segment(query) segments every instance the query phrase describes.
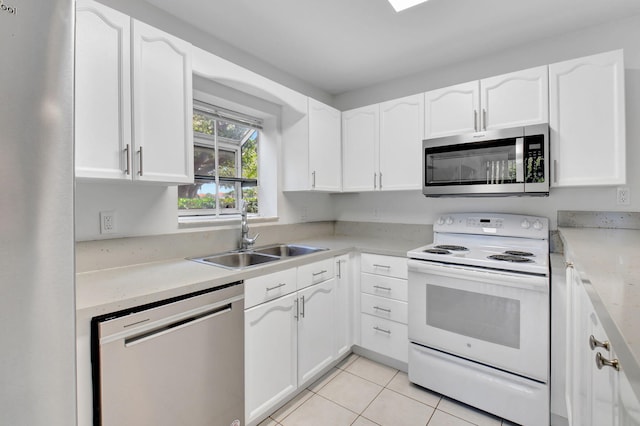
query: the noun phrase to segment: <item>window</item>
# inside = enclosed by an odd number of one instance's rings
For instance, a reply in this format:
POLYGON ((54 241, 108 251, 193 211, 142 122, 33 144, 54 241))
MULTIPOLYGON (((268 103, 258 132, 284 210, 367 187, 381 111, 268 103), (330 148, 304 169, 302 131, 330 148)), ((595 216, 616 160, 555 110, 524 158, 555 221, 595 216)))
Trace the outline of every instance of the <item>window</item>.
POLYGON ((193 117, 194 141, 194 168, 195 180, 193 185, 182 185, 178 187, 178 203, 179 215, 183 216, 204 215, 217 217, 222 215, 239 213, 240 201, 243 200, 248 203, 248 213, 258 213, 259 208, 257 188, 258 178, 258 148, 262 124, 261 120, 203 103, 195 101, 193 117))

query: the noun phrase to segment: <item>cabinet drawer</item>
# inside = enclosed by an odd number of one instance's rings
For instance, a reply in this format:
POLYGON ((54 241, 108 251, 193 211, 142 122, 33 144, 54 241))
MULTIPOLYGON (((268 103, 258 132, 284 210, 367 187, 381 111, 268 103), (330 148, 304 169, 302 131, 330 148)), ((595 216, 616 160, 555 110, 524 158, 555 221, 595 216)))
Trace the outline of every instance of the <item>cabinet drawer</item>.
POLYGON ((296 268, 286 270, 245 280, 245 310, 254 306, 290 293, 296 291, 296 268))
POLYGON ((407 302, 407 295, 408 289, 407 280, 403 279, 394 278, 366 273, 361 273, 361 292, 407 302))
POLYGON ((362 293, 361 296, 361 312, 364 313, 406 324, 408 319, 407 302, 403 302, 383 297, 362 293))
POLYGON ((398 360, 404 362, 408 362, 408 326, 403 324, 362 313, 361 316, 361 344, 365 348, 398 360))
POLYGON ((297 288, 300 289, 319 283, 334 277, 334 266, 335 260, 332 258, 320 261, 298 267, 297 280, 297 288))
POLYGON ((361 256, 361 271, 373 274, 381 275, 406 279, 408 278, 407 259, 403 257, 398 257, 363 253, 361 256))

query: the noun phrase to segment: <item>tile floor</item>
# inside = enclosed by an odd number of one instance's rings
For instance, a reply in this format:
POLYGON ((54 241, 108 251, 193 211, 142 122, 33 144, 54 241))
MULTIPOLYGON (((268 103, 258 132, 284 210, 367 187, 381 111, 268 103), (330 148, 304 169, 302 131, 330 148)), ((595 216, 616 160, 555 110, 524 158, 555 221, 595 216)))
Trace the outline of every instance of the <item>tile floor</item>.
POLYGON ((447 398, 410 383, 405 373, 354 354, 352 354, 337 366, 264 421, 258 426, 373 426, 377 425, 386 426, 492 426, 513 425, 512 423, 447 398))

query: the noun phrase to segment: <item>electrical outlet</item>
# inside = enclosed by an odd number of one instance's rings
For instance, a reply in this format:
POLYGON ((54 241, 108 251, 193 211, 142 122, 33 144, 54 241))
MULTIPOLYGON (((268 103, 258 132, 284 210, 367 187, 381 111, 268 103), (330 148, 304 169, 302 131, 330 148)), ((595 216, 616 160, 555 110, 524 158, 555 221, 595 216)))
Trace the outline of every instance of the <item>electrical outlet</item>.
POLYGON ((116 224, 115 211, 101 211, 99 215, 100 219, 100 234, 110 234, 116 232, 116 224))
POLYGON ((627 187, 618 187, 617 190, 617 204, 620 205, 629 205, 630 203, 630 189, 627 187))

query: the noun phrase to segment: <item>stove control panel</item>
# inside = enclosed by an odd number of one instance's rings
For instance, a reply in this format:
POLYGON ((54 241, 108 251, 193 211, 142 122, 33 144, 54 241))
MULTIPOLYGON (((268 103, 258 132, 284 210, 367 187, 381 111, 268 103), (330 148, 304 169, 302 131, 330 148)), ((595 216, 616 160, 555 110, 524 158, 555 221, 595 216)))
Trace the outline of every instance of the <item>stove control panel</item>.
POLYGON ((543 217, 508 214, 456 213, 439 216, 434 225, 434 232, 440 232, 495 235, 523 237, 542 239, 548 239, 548 219, 543 217))

